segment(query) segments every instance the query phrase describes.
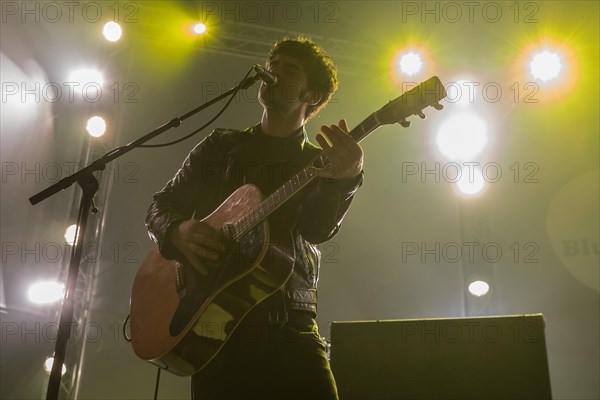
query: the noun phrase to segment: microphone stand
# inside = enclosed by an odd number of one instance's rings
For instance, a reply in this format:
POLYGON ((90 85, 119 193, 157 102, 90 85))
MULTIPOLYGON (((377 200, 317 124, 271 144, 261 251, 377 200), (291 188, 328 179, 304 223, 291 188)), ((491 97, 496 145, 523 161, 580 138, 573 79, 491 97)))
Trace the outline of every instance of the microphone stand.
POLYGON ((81 257, 85 232, 90 208, 94 214, 98 211, 94 203, 93 199, 99 187, 99 182, 92 173, 100 170, 104 170, 107 163, 117 158, 170 129, 180 126, 183 121, 226 97, 231 95, 240 89, 247 89, 255 82, 262 78, 258 75, 247 78, 237 86, 192 110, 180 117, 176 117, 156 129, 127 145, 115 148, 82 169, 62 179, 56 183, 29 198, 30 203, 34 205, 67 188, 77 182, 82 189, 83 193, 80 204, 74 242, 72 248, 67 281, 67 287, 60 316, 52 369, 50 375, 46 398, 48 400, 57 400, 60 388, 62 367, 64 363, 67 342, 70 337, 73 319, 75 299, 74 295, 81 257))

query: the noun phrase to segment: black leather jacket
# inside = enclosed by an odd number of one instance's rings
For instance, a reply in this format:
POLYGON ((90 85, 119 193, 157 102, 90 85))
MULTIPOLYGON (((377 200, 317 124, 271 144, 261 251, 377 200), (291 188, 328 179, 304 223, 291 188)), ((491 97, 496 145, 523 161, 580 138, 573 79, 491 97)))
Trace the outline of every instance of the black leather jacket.
MULTIPOLYGON (((258 186, 266 196, 294 175, 320 153, 320 149, 308 141, 304 127, 290 137, 283 138, 266 135, 257 124, 243 131, 228 129, 216 129, 192 150, 175 176, 161 191, 155 194, 146 218, 146 224, 150 237, 158 244, 161 255, 168 259, 183 259, 182 255, 167 239, 171 231, 182 221, 192 218, 203 219, 218 207, 232 192, 243 184, 252 183, 258 186)), ((315 245, 331 239, 337 232, 355 193, 362 183, 363 172, 358 177, 346 180, 316 178, 268 217, 272 237, 292 232, 296 250, 296 258, 293 274, 279 292, 271 296, 265 303, 284 300, 283 304, 286 308, 313 312, 316 316, 317 306, 317 286, 320 264, 320 253, 315 245)))

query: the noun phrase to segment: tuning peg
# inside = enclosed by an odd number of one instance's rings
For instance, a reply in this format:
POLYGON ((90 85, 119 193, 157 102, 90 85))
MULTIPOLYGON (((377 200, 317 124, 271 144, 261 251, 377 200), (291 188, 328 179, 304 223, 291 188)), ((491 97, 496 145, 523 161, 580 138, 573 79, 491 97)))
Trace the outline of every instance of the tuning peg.
POLYGON ((411 124, 411 122, 406 120, 407 119, 403 119, 399 121, 400 125, 406 128, 410 126, 411 124))
POLYGON ((423 112, 419 112, 415 114, 418 115, 421 119, 425 119, 426 117, 426 116, 423 112))
POLYGON ((441 110, 443 109, 443 105, 442 105, 438 103, 434 103, 433 106, 436 110, 441 110))

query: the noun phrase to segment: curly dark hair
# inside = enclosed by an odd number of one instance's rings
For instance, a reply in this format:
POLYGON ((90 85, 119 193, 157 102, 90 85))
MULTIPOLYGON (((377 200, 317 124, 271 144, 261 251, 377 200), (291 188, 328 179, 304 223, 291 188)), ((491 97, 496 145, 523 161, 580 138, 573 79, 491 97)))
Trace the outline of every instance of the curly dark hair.
POLYGON ((294 39, 290 38, 286 38, 274 44, 267 57, 267 64, 274 56, 279 54, 293 57, 299 61, 307 75, 308 79, 308 88, 321 96, 321 100, 316 105, 308 107, 305 116, 305 120, 308 120, 327 104, 338 89, 337 69, 331 58, 323 49, 308 37, 302 36, 294 39))

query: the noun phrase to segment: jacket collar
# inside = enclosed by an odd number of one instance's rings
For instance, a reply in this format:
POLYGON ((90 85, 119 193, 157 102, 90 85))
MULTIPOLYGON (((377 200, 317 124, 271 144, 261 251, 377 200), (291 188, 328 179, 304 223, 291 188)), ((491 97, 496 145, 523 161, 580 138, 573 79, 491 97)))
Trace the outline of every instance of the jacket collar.
POLYGON ((277 140, 288 141, 292 141, 299 144, 301 149, 303 149, 306 142, 308 142, 308 138, 306 130, 304 125, 299 128, 291 135, 286 137, 270 136, 265 133, 262 129, 260 123, 252 127, 252 133, 259 135, 269 136, 270 138, 274 138, 277 140))

